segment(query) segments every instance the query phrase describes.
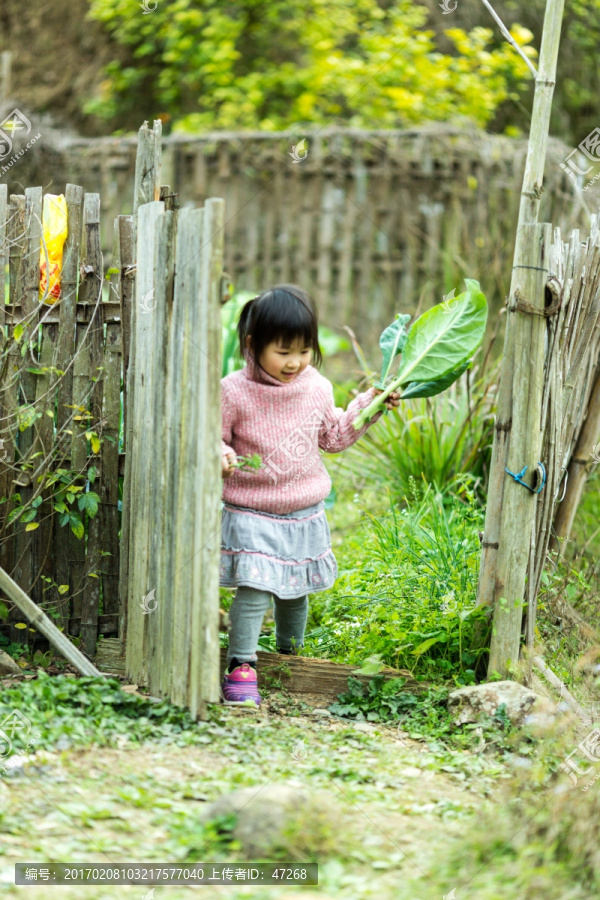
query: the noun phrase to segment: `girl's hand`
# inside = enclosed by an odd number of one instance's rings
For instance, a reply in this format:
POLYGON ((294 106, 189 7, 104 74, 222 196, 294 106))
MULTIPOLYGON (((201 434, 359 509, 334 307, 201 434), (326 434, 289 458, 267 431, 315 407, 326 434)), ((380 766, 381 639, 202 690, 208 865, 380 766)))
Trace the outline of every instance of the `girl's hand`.
POLYGON ((237 460, 235 452, 229 452, 226 454, 222 455, 222 475, 224 479, 230 477, 233 472, 237 467, 237 460))
MULTIPOLYGON (((400 398, 400 394, 394 391, 388 395, 388 398, 384 402, 385 407, 390 410, 394 408, 399 406, 400 398)), ((384 392, 380 389, 374 388, 376 394, 380 394, 384 392)))

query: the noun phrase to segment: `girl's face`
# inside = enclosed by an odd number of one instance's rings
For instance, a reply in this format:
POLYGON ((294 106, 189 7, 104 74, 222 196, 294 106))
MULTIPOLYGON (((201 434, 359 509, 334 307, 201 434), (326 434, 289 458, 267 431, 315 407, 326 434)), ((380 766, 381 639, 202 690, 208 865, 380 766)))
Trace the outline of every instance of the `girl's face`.
MULTIPOLYGON (((263 351, 259 363, 267 373, 281 382, 286 383, 295 380, 310 363, 312 356, 312 348, 304 344, 303 340, 299 337, 289 347, 285 347, 278 341, 269 343, 263 351)), ((247 340, 247 345, 250 346, 250 335, 247 340)))

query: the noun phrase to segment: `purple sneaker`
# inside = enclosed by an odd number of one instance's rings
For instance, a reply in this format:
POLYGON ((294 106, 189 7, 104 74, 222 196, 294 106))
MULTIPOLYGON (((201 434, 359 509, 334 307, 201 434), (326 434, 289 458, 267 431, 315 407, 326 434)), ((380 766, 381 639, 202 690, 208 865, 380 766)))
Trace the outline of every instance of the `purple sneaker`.
POLYGON ((234 668, 231 673, 226 673, 223 679, 222 686, 223 701, 225 705, 245 705, 248 700, 253 702, 258 708, 261 702, 261 697, 257 688, 257 672, 248 662, 244 662, 234 668))

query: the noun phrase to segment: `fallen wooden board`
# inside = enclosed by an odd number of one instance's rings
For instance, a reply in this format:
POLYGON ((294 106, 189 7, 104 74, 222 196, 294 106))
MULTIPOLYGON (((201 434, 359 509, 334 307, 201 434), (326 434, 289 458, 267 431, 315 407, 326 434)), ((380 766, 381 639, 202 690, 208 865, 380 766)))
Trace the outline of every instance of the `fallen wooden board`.
MULTIPOLYGON (((328 660, 257 651, 258 686, 268 689, 275 680, 281 684, 281 688, 294 695, 317 694, 334 699, 341 693, 348 691, 348 677, 352 676, 367 685, 373 676, 363 675, 352 675, 357 666, 336 663, 328 660), (282 665, 289 668, 290 675, 285 674, 279 670, 282 665)), ((381 672, 387 680, 391 678, 405 678, 404 689, 411 692, 423 692, 430 686, 415 680, 408 671, 386 667, 381 672)), ((225 673, 227 653, 227 648, 221 648, 221 677, 225 673)))
MULTIPOLYGON (((328 698, 332 701, 340 694, 348 690, 348 677, 353 674, 354 666, 336 663, 326 660, 307 657, 294 657, 281 654, 258 651, 258 686, 266 691, 280 681, 281 688, 293 695, 320 695, 324 702, 328 698), (282 665, 290 668, 291 677, 278 670, 282 665)), ((111 638, 100 640, 95 660, 99 668, 104 671, 121 675, 125 674, 124 659, 122 655, 121 641, 111 638)), ((382 672, 386 679, 400 677, 405 679, 404 689, 410 692, 423 692, 428 688, 428 684, 416 681, 407 671, 385 668, 382 672)), ((220 675, 224 675, 226 667, 227 648, 220 648, 220 675)), ((369 682, 372 676, 353 675, 365 684, 369 682)))

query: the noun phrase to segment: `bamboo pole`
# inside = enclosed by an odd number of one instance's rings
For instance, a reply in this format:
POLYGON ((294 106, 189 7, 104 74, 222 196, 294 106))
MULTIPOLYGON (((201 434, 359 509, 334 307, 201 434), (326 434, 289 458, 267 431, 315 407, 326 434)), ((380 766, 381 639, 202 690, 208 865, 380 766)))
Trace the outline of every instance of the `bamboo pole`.
MULTIPOLYGON (((541 417, 544 369, 545 322, 543 317, 521 311, 517 303, 524 298, 539 310, 543 308, 547 275, 547 257, 552 227, 547 224, 524 225, 515 260, 515 279, 517 286, 508 313, 515 318, 512 343, 514 381, 511 416, 515 427, 510 430, 506 467, 510 472, 520 473, 526 465, 526 482, 534 488, 534 476, 541 452, 541 417)), ((493 591, 494 601, 493 624, 488 673, 498 672, 504 677, 508 672, 509 663, 518 661, 527 566, 535 520, 537 496, 505 473, 506 485, 504 489, 499 534, 499 546, 494 574, 493 591)))
POLYGON ((554 524, 555 536, 551 545, 553 549, 558 549, 562 556, 571 531, 576 512, 591 468, 599 461, 600 421, 600 364, 596 370, 596 374, 586 418, 568 468, 568 480, 564 498, 558 508, 554 524), (559 542, 558 538, 567 539, 559 542))
POLYGON ((560 697, 563 698, 570 708, 587 724, 591 724, 591 718, 589 714, 577 701, 569 691, 566 686, 552 671, 544 662, 541 657, 535 656, 532 660, 533 665, 541 672, 549 683, 560 692, 560 697))
POLYGON ((88 659, 69 640, 63 633, 59 631, 44 612, 36 605, 10 576, 0 567, 0 588, 34 627, 47 638, 50 642, 81 675, 104 677, 88 659))
POLYGON ((544 247, 540 232, 533 232, 531 226, 537 224, 542 185, 564 0, 547 0, 541 45, 539 70, 536 78, 530 135, 522 188, 509 299, 509 313, 506 328, 496 427, 494 439, 477 601, 494 609, 494 623, 488 672, 496 671, 505 676, 509 659, 516 661, 519 649, 524 582, 533 521, 531 495, 523 486, 511 481, 505 471, 509 461, 520 470, 527 464, 529 474, 538 461, 541 406, 541 391, 537 382, 542 380, 544 321, 542 317, 517 310, 518 300, 525 300, 539 309, 544 307, 544 290, 538 272, 516 267, 526 265, 526 242, 535 237, 537 251, 544 247), (515 522, 525 525, 520 529, 518 546, 526 549, 518 552, 514 537, 515 522), (528 347, 535 353, 535 360, 526 357, 528 347), (502 597, 506 605, 499 604, 502 597))

